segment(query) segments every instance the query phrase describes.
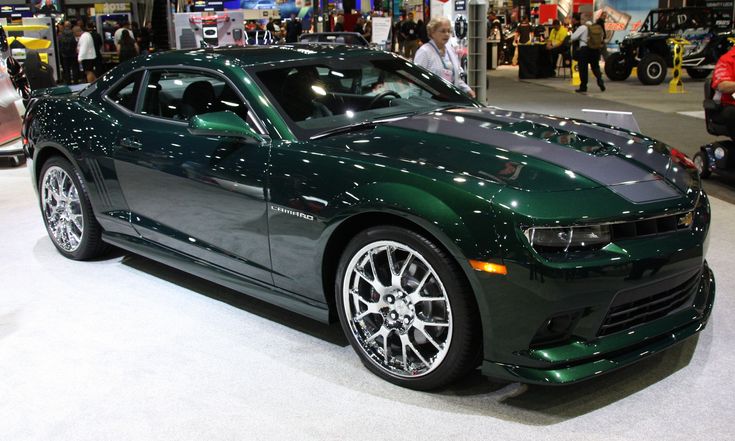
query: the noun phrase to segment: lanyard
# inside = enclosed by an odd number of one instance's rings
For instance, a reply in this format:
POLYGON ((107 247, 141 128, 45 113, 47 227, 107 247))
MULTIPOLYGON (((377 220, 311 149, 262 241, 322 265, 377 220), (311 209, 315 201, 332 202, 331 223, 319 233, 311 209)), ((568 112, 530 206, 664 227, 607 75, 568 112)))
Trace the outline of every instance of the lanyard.
MULTIPOLYGON (((434 42, 430 41, 429 43, 436 53, 438 57, 439 57, 444 69, 449 70, 445 62, 444 57, 442 57, 440 52, 438 48, 434 42)), ((452 83, 454 83, 455 74, 454 70, 454 66, 451 57, 448 52, 447 53, 448 49, 445 45, 445 53, 447 57, 449 60, 452 73, 452 83)))

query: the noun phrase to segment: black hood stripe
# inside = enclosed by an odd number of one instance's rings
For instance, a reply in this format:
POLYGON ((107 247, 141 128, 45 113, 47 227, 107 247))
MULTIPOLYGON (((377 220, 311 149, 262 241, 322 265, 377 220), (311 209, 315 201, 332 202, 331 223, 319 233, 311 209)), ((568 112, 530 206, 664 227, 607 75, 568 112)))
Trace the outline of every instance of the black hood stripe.
MULTIPOLYGON (((389 124, 393 126, 423 132, 442 134, 464 140, 499 147, 508 151, 541 159, 592 180, 634 203, 642 203, 679 197, 681 195, 657 175, 630 160, 616 155, 596 156, 519 132, 506 132, 509 123, 527 121, 520 118, 505 117, 503 122, 499 117, 494 118, 489 114, 483 115, 488 109, 482 111, 440 112, 403 119, 389 124), (641 185, 647 182, 659 182, 655 185, 641 185)), ((613 134, 608 134, 613 138, 621 138, 613 134)), ((598 140, 601 133, 596 133, 598 140)))

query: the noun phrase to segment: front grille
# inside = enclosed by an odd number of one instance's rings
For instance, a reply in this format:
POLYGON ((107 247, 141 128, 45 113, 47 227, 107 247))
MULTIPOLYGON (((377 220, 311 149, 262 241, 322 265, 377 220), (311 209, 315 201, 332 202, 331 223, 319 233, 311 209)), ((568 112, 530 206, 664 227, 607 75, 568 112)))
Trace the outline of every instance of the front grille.
POLYGON ((690 228, 691 224, 687 224, 680 222, 685 215, 678 214, 622 223, 612 224, 612 240, 630 239, 677 231, 690 228))
POLYGON ((605 336, 656 320, 692 303, 692 298, 701 274, 698 272, 684 282, 670 289, 647 296, 631 291, 627 293, 618 293, 599 331, 597 336, 605 336))

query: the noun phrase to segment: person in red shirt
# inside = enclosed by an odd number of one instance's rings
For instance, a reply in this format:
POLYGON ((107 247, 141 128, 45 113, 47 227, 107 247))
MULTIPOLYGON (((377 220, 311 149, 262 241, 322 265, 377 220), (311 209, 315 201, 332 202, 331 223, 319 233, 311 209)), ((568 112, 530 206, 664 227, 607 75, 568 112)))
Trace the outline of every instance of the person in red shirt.
POLYGON ((735 97, 732 96, 735 92, 735 47, 725 54, 721 56, 716 65, 712 79, 711 86, 716 92, 714 99, 720 102, 723 110, 715 116, 716 122, 726 125, 731 138, 735 139, 735 97))

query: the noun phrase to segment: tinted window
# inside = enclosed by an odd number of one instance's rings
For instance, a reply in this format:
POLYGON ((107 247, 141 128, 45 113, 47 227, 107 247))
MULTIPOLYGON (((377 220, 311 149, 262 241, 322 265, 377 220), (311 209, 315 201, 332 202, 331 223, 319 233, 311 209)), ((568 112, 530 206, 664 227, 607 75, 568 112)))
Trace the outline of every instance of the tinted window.
POLYGON ((211 75, 188 71, 161 70, 151 72, 145 91, 141 113, 153 116, 185 121, 196 115, 227 110, 234 112, 246 122, 248 117, 247 107, 233 88, 222 79, 211 75))
POLYGON ((258 71, 257 77, 293 124, 293 129, 301 136, 309 136, 319 132, 347 125, 410 113, 428 112, 451 104, 462 105, 474 105, 473 101, 449 83, 401 58, 391 57, 375 59, 359 59, 353 58, 342 60, 328 59, 310 64, 301 64, 258 71))
POLYGON ((108 98, 117 104, 131 111, 135 111, 135 105, 143 73, 142 70, 131 75, 113 89, 107 94, 108 98))

